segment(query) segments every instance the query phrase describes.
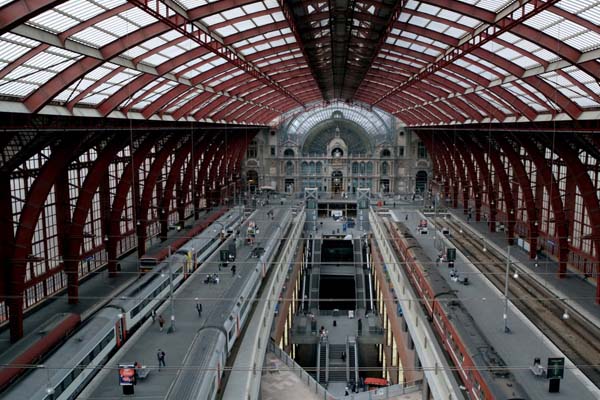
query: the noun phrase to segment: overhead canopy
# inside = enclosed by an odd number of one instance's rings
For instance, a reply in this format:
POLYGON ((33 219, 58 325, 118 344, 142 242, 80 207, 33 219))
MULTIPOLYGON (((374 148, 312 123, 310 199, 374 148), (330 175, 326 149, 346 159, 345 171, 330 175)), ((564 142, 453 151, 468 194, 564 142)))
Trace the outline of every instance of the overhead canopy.
POLYGON ((265 125, 291 110, 337 99, 379 107, 412 126, 460 123, 598 119, 600 115, 600 3, 596 0, 496 1, 474 0, 342 0, 334 2, 319 0, 219 0, 128 0, 0 0, 0 111, 175 120, 221 121, 265 125))

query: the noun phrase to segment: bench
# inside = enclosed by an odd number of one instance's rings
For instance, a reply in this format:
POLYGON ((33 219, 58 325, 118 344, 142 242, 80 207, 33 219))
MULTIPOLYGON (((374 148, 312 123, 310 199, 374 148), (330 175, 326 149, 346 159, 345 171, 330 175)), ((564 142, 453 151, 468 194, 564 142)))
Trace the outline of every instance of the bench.
POLYGON ((137 376, 139 379, 144 379, 148 376, 150 372, 150 368, 147 368, 147 366, 142 366, 141 368, 137 368, 136 370, 137 376))
POLYGON ((546 376, 546 368, 544 368, 541 364, 537 364, 532 366, 531 365, 530 369, 534 376, 538 377, 539 378, 545 378, 546 376))

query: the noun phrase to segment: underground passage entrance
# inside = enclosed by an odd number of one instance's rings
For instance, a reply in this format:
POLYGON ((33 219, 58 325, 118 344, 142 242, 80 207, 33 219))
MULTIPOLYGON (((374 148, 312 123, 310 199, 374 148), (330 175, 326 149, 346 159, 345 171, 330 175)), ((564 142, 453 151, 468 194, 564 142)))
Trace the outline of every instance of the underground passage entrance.
POLYGON ((354 276, 326 275, 320 275, 319 306, 319 310, 332 310, 336 309, 341 310, 356 310, 355 287, 355 281, 354 276))

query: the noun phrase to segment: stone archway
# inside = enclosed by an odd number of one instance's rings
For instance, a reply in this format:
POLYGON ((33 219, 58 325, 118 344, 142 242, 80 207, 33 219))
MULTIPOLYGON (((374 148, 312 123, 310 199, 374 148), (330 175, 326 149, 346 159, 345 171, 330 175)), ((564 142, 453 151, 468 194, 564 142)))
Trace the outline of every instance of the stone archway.
POLYGON ((248 188, 249 193, 255 193, 257 190, 259 183, 259 181, 258 172, 254 170, 248 170, 246 174, 246 180, 248 188))
POLYGON ((428 182, 428 176, 426 171, 418 171, 415 177, 415 192, 418 193, 422 193, 426 190, 428 182))
POLYGON ((344 192, 343 175, 342 171, 337 170, 332 172, 331 179, 331 190, 333 194, 344 192))

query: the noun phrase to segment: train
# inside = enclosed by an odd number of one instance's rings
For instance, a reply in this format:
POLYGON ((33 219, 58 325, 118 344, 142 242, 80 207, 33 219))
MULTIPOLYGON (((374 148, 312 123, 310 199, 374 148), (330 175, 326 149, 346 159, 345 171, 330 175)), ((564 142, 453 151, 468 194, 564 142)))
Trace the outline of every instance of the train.
POLYGON ((169 251, 175 252, 190 241, 187 237, 196 237, 201 232, 202 232, 209 226, 220 218, 227 210, 227 208, 223 207, 207 215, 203 221, 197 224, 187 232, 185 237, 181 237, 175 240, 171 243, 170 248, 166 247, 162 247, 148 251, 140 259, 140 272, 145 273, 151 271, 165 259, 169 256, 169 251))
POLYGON ((424 311, 432 325, 434 331, 455 368, 470 399, 479 400, 521 400, 529 397, 494 348, 488 341, 453 289, 441 274, 439 269, 402 222, 392 221, 388 218, 382 218, 393 247, 402 260, 401 265, 422 304, 424 311))
POLYGON ((230 288, 219 303, 219 308, 207 316, 207 320, 202 329, 198 331, 185 361, 183 370, 178 376, 167 398, 171 400, 215 400, 222 385, 222 380, 225 364, 237 340, 241 337, 243 327, 250 317, 254 300, 258 297, 258 292, 271 264, 266 262, 277 250, 277 244, 283 238, 289 237, 292 226, 291 222, 292 214, 291 210, 283 210, 283 215, 276 217, 280 222, 276 231, 264 248, 264 253, 256 262, 248 277, 237 285, 230 288))
POLYGON ((40 325, 36 327, 36 331, 31 333, 27 338, 15 344, 3 355, 0 361, 3 366, 0 370, 0 391, 8 386, 22 374, 27 371, 26 366, 37 363, 44 355, 48 353, 67 338, 77 328, 80 323, 80 315, 75 313, 61 313, 53 316, 40 325))
POLYGON ((73 400, 105 364, 112 354, 122 346, 132 334, 169 295, 171 274, 174 288, 179 286, 187 276, 208 259, 222 242, 222 229, 229 230, 239 224, 242 216, 239 208, 224 213, 202 232, 194 237, 182 246, 172 255, 162 261, 123 292, 120 296, 109 303, 86 322, 40 365, 3 393, 2 398, 6 400, 73 400))

